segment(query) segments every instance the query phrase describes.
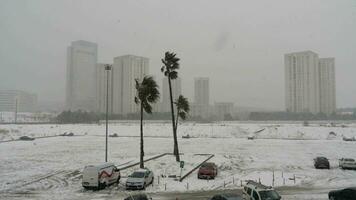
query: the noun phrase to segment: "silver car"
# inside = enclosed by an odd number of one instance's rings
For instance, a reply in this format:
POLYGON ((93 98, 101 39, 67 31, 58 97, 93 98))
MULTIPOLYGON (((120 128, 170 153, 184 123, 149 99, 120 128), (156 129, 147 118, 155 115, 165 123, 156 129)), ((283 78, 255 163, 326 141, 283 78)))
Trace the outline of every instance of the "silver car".
POLYGON ((132 189, 145 189, 148 185, 153 183, 154 179, 154 177, 153 172, 147 169, 140 169, 134 172, 130 175, 129 176, 126 182, 126 188, 127 190, 132 189))

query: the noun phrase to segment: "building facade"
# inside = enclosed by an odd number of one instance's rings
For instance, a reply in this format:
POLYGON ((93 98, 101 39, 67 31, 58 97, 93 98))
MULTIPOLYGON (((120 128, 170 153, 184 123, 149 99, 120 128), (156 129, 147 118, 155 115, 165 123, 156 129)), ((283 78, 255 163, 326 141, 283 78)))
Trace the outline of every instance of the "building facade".
POLYGON ((299 52, 287 54, 284 56, 285 64, 285 94, 286 110, 290 112, 294 112, 298 113, 305 112, 309 112, 315 114, 320 113, 320 106, 319 65, 319 59, 317 54, 311 51, 305 51, 303 52, 299 52))
POLYGON ((333 58, 320 58, 319 60, 320 86, 320 111, 325 114, 330 115, 336 112, 336 97, 335 90, 336 92, 335 77, 335 59, 333 58))
POLYGON ((17 112, 36 112, 37 110, 38 99, 36 94, 29 93, 24 91, 16 90, 0 90, 0 112, 15 112, 17 109, 17 112))
POLYGON ((192 105, 192 115, 195 116, 199 116, 203 118, 207 118, 210 115, 211 107, 209 104, 210 103, 209 96, 209 78, 205 77, 198 77, 194 79, 194 102, 192 105))
POLYGON ((300 52, 285 54, 284 61, 285 59, 285 95, 286 109, 288 112, 303 113, 311 113, 315 114, 322 113, 329 115, 336 111, 335 74, 335 67, 334 58, 319 58, 317 54, 311 51, 303 51, 305 52, 300 52))
POLYGON ((139 107, 134 103, 134 98, 136 94, 135 83, 135 79, 142 80, 145 75, 148 75, 149 69, 149 60, 148 58, 131 55, 125 55, 123 56, 115 57, 112 69, 112 73, 113 79, 112 84, 113 100, 112 112, 116 114, 122 114, 135 113, 139 111, 139 107))
MULTIPOLYGON (((166 77, 165 76, 162 80, 162 97, 161 112, 171 112, 170 101, 170 94, 169 89, 168 78, 166 77)), ((171 80, 172 92, 173 101, 174 101, 182 94, 181 91, 181 79, 178 77, 177 79, 171 80)))
POLYGON ((218 119, 222 120, 226 120, 227 116, 232 118, 233 113, 234 109, 234 103, 230 102, 215 102, 214 107, 214 113, 218 118, 218 119))
POLYGON ((67 50, 67 69, 66 92, 66 109, 74 110, 78 110, 95 111, 96 107, 96 80, 95 82, 97 59, 97 44, 91 42, 79 40, 71 43, 67 50))

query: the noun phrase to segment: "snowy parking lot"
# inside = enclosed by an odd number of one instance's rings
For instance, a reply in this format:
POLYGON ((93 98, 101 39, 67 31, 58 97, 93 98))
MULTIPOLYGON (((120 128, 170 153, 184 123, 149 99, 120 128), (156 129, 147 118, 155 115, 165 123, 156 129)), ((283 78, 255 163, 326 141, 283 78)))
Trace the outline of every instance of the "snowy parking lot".
MULTIPOLYGON (((300 124, 286 124, 228 123, 202 124, 186 123, 178 127, 180 151, 186 164, 183 170, 183 174, 204 160, 207 156, 198 154, 215 154, 211 161, 217 164, 219 173, 215 180, 198 180, 196 171, 180 183, 169 176, 180 175, 179 164, 175 162, 174 157, 169 155, 147 162, 146 166, 155 172, 155 180, 153 186, 149 186, 146 191, 154 194, 172 192, 234 189, 238 189, 245 180, 253 179, 268 185, 273 185, 278 188, 291 187, 315 188, 326 192, 318 195, 316 199, 327 199, 327 191, 333 189, 347 187, 356 185, 356 171, 342 170, 338 168, 338 159, 344 157, 356 158, 356 142, 343 141, 342 137, 356 137, 356 125, 350 124, 346 127, 329 127, 313 124, 309 127, 304 127, 300 124), (324 156, 330 160, 331 170, 315 170, 313 164, 313 157, 324 156), (189 134, 189 139, 182 138, 182 136, 189 134), (253 134, 254 140, 246 139, 253 134)), ((105 153, 105 125, 86 125, 1 125, 0 141, 11 141, 0 143, 0 199, 24 199, 28 198, 59 199, 105 199, 109 196, 122 196, 125 191, 123 185, 126 177, 134 168, 123 170, 121 184, 102 191, 95 192, 83 190, 81 186, 81 171, 85 165, 103 162, 105 153), (71 137, 61 136, 37 139, 30 141, 12 141, 23 135, 34 137, 53 136, 62 134, 71 132, 75 135, 71 137)), ((119 137, 109 138, 109 161, 113 162, 120 167, 137 162, 139 155, 139 123, 131 123, 110 124, 110 134, 117 133, 119 137)), ((144 129, 145 141, 145 159, 164 153, 171 153, 173 141, 170 123, 146 123, 144 129)), ((282 196, 286 199, 300 199, 293 194, 283 191, 282 196)))

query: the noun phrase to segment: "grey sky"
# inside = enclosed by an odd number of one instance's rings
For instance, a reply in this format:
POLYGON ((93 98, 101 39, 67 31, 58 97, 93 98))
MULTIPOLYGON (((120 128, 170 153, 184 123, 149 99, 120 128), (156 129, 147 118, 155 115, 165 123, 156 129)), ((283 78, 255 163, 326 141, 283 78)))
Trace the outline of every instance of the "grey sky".
POLYGON ((150 71, 158 80, 159 85, 163 76, 160 72, 160 60, 166 50, 175 51, 181 59, 182 90, 187 97, 193 99, 193 77, 205 76, 210 77, 211 102, 218 101, 233 101, 239 106, 247 106, 284 109, 284 53, 296 51, 309 50, 317 52, 320 57, 335 57, 336 61, 337 107, 356 106, 356 0, 329 1, 325 0, 277 0, 269 1, 181 0, 177 1, 157 0, 115 0, 111 1, 105 0, 66 1, 34 0, 29 1, 17 0, 0 0, 0 88, 28 90, 39 94, 40 99, 46 101, 65 101, 66 47, 74 40, 86 40, 98 43, 98 62, 112 62, 113 57, 125 54, 133 54, 150 58, 150 71))

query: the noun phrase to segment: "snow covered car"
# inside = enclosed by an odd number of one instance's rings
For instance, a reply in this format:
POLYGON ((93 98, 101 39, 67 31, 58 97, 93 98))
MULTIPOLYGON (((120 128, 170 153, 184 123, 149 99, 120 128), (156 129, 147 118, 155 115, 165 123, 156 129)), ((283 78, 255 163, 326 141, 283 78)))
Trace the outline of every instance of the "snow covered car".
POLYGON ((281 197, 272 187, 263 185, 263 184, 255 182, 256 181, 248 181, 246 185, 244 186, 243 191, 243 199, 246 200, 279 200, 282 198, 281 197))
POLYGON ((243 200, 242 196, 237 194, 227 193, 229 194, 219 194, 212 197, 211 200, 243 200))
POLYGON ((198 171, 198 179, 213 179, 217 176, 218 170, 216 164, 211 162, 206 162, 201 165, 198 171))
POLYGON ((82 186, 87 189, 101 189, 105 188, 105 187, 115 183, 119 183, 121 177, 120 172, 113 163, 103 163, 105 164, 97 165, 89 165, 84 168, 83 171, 82 186))
POLYGON ((327 158, 325 157, 316 157, 314 160, 314 167, 317 169, 330 169, 330 164, 327 158))
POLYGON ((343 169, 356 169, 356 161, 354 159, 350 158, 341 158, 343 159, 339 159, 339 167, 343 169))
POLYGON ((153 172, 148 169, 140 169, 134 172, 130 175, 129 176, 126 182, 126 188, 127 190, 132 189, 145 189, 147 185, 152 184, 154 180, 154 177, 153 172))
POLYGON ((348 188, 340 190, 330 191, 328 195, 329 196, 329 200, 355 200, 356 196, 356 187, 352 187, 354 188, 348 188))
POLYGON ((131 195, 124 199, 125 200, 152 200, 152 198, 145 194, 137 194, 135 195, 131 195))

